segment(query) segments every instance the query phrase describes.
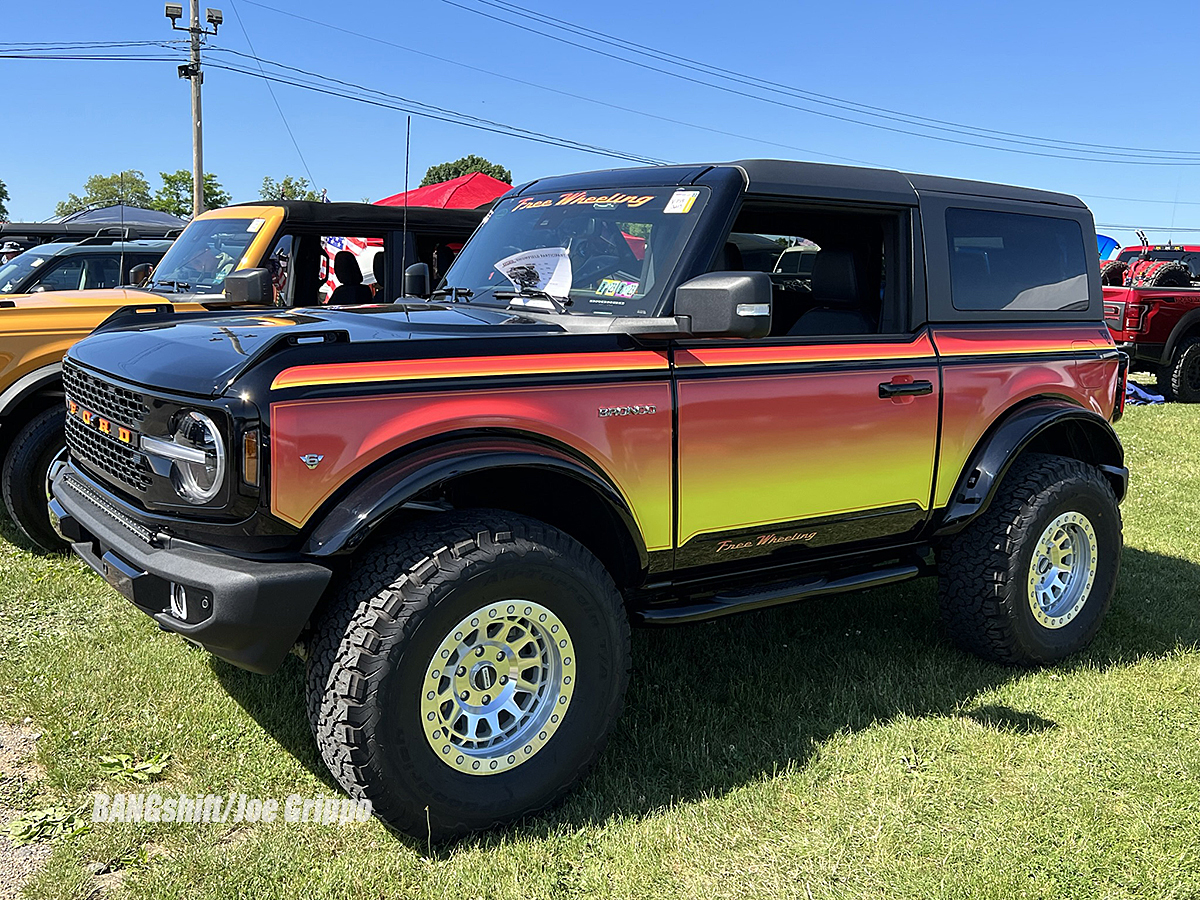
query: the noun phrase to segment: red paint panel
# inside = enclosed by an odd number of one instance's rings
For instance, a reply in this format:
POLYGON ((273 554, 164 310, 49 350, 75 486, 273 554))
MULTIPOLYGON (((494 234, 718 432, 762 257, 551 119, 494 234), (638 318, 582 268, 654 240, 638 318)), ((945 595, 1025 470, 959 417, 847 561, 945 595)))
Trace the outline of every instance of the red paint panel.
POLYGON ((670 549, 672 440, 671 393, 665 378, 659 383, 497 389, 484 392, 445 392, 338 399, 285 401, 271 405, 271 458, 272 512, 286 521, 300 526, 347 480, 385 456, 425 438, 475 429, 502 429, 542 435, 570 446, 601 467, 622 493, 640 527, 648 550, 670 549), (600 407, 654 406, 658 411, 645 415, 599 417, 600 407), (313 453, 324 457, 317 467, 310 470, 300 458, 313 453))
POLYGON ((320 385, 494 376, 524 374, 556 374, 576 372, 602 372, 668 369, 666 353, 658 351, 623 351, 597 353, 537 354, 533 355, 394 360, 322 364, 292 367, 284 370, 273 380, 272 389, 320 385))
POLYGON ((1112 348, 1108 329, 1093 325, 1045 326, 1041 336, 1013 334, 1012 329, 961 330, 934 328, 934 343, 945 356, 1017 353, 1027 354, 1029 358, 1011 362, 986 362, 946 365, 944 369, 944 396, 941 452, 934 504, 941 507, 950 501, 956 482, 983 435, 1003 413, 1025 400, 1046 396, 1066 399, 1111 419, 1116 392, 1117 360, 1037 360, 1036 353, 1066 353, 1112 348))

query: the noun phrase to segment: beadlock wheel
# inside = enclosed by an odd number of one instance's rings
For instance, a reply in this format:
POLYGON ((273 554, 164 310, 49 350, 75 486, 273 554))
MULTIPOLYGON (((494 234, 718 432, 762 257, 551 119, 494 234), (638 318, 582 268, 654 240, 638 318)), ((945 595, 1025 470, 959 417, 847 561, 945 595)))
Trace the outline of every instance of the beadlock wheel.
POLYGON ((533 758, 557 730, 570 704, 574 689, 574 647, 565 625, 553 612, 538 603, 516 600, 492 603, 463 618, 443 640, 427 666, 421 708, 424 732, 428 743, 443 763, 458 771, 475 775, 489 775, 509 770, 533 758))
POLYGON ((1027 592, 1031 610, 1037 621, 1048 630, 1061 628, 1074 619, 1086 603, 1095 580, 1098 563, 1098 545, 1095 529, 1085 515, 1075 512, 1067 512, 1056 517, 1046 526, 1036 544, 1031 561, 1027 592))

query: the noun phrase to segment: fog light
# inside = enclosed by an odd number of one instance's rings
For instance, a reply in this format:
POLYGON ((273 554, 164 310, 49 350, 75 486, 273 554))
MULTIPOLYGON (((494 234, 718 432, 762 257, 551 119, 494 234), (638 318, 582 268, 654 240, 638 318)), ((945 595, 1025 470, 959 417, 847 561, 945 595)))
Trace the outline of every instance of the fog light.
POLYGON ((171 583, 170 592, 170 608, 172 615, 182 620, 187 621, 187 596, 185 587, 181 584, 171 583))

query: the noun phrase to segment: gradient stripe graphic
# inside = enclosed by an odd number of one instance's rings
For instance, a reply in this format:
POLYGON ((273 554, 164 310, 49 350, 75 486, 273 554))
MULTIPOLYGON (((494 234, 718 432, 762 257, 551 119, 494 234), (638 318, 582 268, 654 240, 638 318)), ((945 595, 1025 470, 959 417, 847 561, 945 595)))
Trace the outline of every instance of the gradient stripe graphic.
POLYGON ((401 360, 324 364, 288 368, 277 375, 272 384, 272 389, 306 386, 417 380, 535 374, 557 374, 587 372, 607 373, 620 371, 665 370, 669 367, 666 353, 657 351, 620 351, 608 352, 401 360))

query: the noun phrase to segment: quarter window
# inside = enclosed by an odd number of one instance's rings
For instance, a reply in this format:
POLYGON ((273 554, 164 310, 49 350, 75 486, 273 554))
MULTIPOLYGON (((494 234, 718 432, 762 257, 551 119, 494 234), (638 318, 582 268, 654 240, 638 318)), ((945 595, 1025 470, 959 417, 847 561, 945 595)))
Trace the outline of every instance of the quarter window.
POLYGON ((980 311, 1017 310, 1067 311, 1088 309, 1088 267, 1080 225, 1075 220, 1010 213, 957 208, 951 208, 945 213, 950 257, 951 296, 954 309, 980 311))

